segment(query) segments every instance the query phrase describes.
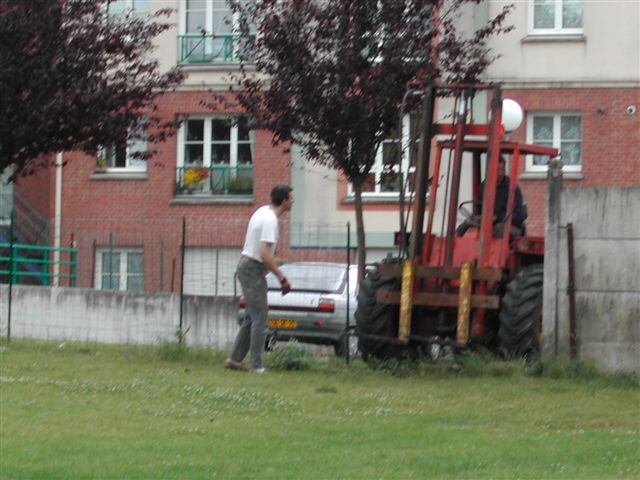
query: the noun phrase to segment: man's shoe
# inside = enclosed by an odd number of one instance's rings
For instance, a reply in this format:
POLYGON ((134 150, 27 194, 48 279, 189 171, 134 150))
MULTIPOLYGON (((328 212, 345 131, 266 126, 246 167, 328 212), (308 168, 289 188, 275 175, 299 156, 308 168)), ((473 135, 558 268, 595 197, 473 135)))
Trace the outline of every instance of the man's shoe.
POLYGON ((263 368, 253 368, 249 371, 252 373, 259 374, 264 374, 267 372, 266 368, 262 367, 263 368))
POLYGON ((227 359, 224 363, 224 368, 233 370, 237 370, 244 371, 248 370, 247 366, 240 362, 237 362, 231 359, 227 359))

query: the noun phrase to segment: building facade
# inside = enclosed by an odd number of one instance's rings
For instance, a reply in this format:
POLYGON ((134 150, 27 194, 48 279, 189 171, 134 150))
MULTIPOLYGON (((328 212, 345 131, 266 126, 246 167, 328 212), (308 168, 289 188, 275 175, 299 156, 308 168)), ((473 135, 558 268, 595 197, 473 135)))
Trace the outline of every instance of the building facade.
MULTIPOLYGON (((164 70, 181 63, 188 76, 175 92, 163 94, 159 102, 160 113, 168 119, 178 117, 183 121, 177 134, 155 147, 158 153, 149 161, 137 161, 131 154, 147 147, 142 143, 107 146, 95 159, 76 152, 63 152, 49 168, 19 182, 14 188, 50 221, 51 243, 79 248, 78 286, 154 291, 179 290, 183 262, 185 293, 212 295, 233 294, 235 265, 242 245, 247 220, 256 207, 268 202, 270 188, 277 183, 293 184, 296 203, 283 228, 280 257, 287 259, 344 260, 349 230, 356 229, 352 188, 340 174, 307 161, 296 148, 273 147, 270 132, 250 130, 241 113, 222 101, 211 107, 214 92, 223 96, 228 90, 231 74, 237 70, 238 45, 233 34, 234 19, 223 0, 159 0, 152 2, 120 0, 115 7, 147 13, 148 9, 175 8, 171 21, 177 26, 157 39, 159 59, 164 70)), ((567 183, 571 186, 640 185, 640 64, 640 3, 620 1, 594 2, 575 0, 528 0, 516 3, 508 22, 516 26, 512 32, 492 40, 490 46, 501 57, 489 68, 485 80, 503 83, 503 96, 518 101, 525 111, 525 120, 511 138, 557 147, 562 153, 567 183)), ((370 262, 395 253, 394 232, 399 229, 398 184, 388 180, 388 156, 416 130, 415 118, 405 117, 403 140, 389 139, 380 150, 364 195, 368 256, 370 262)), ((541 236, 544 230, 546 159, 528 158, 520 167, 518 179, 529 207, 528 233, 541 236)), ((471 28, 492 18, 507 2, 485 1, 468 9, 460 20, 471 28)), ((402 168, 405 176, 413 173, 409 153, 402 168)))

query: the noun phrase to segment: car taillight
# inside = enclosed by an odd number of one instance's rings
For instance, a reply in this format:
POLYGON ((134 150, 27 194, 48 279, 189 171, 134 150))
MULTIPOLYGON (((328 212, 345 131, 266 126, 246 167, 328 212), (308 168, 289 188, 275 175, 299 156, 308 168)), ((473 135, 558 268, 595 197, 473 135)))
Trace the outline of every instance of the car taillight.
POLYGON ((335 310, 335 304, 333 300, 324 298, 320 298, 319 301, 317 310, 321 312, 329 313, 333 313, 335 310))
POLYGON ((246 306, 246 302, 244 298, 245 297, 240 297, 239 302, 239 308, 245 308, 246 306))

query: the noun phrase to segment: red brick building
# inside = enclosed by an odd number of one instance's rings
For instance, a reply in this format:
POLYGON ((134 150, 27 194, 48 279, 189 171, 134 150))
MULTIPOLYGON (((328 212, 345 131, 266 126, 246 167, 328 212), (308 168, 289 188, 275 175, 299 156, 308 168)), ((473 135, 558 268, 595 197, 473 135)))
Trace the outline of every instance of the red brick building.
MULTIPOLYGON (((294 185, 296 203, 283 228, 281 256, 291 259, 344 259, 347 221, 355 228, 352 191, 340 175, 307 162, 293 145, 291 153, 272 146, 269 132, 251 131, 236 120, 239 112, 206 109, 202 102, 212 100, 208 90, 227 91, 227 74, 237 68, 230 26, 221 20, 228 13, 212 0, 190 1, 164 0, 152 3, 154 8, 174 7, 177 29, 159 38, 162 66, 183 65, 189 77, 177 92, 165 94, 158 103, 165 118, 179 117, 184 121, 176 135, 156 147, 159 153, 146 163, 133 160, 129 154, 145 145, 109 146, 101 153, 108 167, 100 172, 95 159, 73 152, 63 152, 64 168, 51 167, 21 181, 14 188, 51 222, 51 244, 77 245, 79 254, 78 286, 156 291, 180 289, 183 218, 186 224, 185 291, 196 294, 228 294, 233 292, 233 272, 243 240, 247 220, 255 208, 267 202, 270 188, 280 182, 294 185)), ((489 44, 501 56, 489 69, 485 80, 503 83, 503 97, 515 99, 525 110, 524 125, 511 134, 514 139, 554 146, 562 151, 566 184, 571 187, 640 185, 640 42, 640 3, 553 0, 543 4, 529 0, 517 3, 509 21, 516 29, 489 44)), ((394 253, 393 232, 398 229, 398 190, 385 178, 385 153, 379 152, 364 203, 369 261, 394 253)), ((546 199, 546 160, 529 158, 521 165, 518 179, 529 207, 528 233, 543 234, 546 199)), ((506 2, 482 2, 473 8, 471 19, 493 18, 506 2)), ((119 0, 124 6, 136 6, 129 0, 119 0)), ((407 118, 407 132, 413 127, 407 118)))
MULTIPOLYGON (((599 186, 640 186, 640 114, 632 114, 629 107, 640 104, 640 87, 633 88, 509 89, 504 92, 505 97, 512 98, 526 108, 527 122, 513 134, 511 138, 536 143, 532 135, 532 120, 536 115, 545 119, 554 119, 555 123, 567 117, 579 120, 580 134, 565 141, 580 143, 579 163, 572 164, 566 161, 563 178, 567 187, 572 188, 599 186)), ((520 166, 519 183, 529 207, 530 216, 527 222, 530 233, 540 235, 544 233, 544 213, 547 200, 546 189, 546 169, 538 168, 529 161, 520 166)), ((560 156, 564 163, 566 156, 560 156)))

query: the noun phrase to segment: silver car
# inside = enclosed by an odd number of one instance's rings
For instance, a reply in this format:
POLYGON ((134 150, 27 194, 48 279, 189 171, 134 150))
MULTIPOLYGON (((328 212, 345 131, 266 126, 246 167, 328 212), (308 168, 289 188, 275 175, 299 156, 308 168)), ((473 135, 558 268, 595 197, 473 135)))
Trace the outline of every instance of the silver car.
MULTIPOLYGON (((357 305, 357 266, 351 266, 347 283, 347 264, 320 262, 294 262, 281 265, 280 269, 288 279, 293 290, 285 296, 281 294, 279 280, 271 273, 267 274, 268 292, 268 343, 278 340, 296 339, 301 342, 333 345, 336 355, 344 356, 346 347, 352 359, 357 353, 357 337, 345 334, 347 326, 347 296, 349 305, 349 327, 355 327, 354 313, 357 305)), ((244 318, 244 300, 241 296, 238 317, 240 321, 244 318)))

